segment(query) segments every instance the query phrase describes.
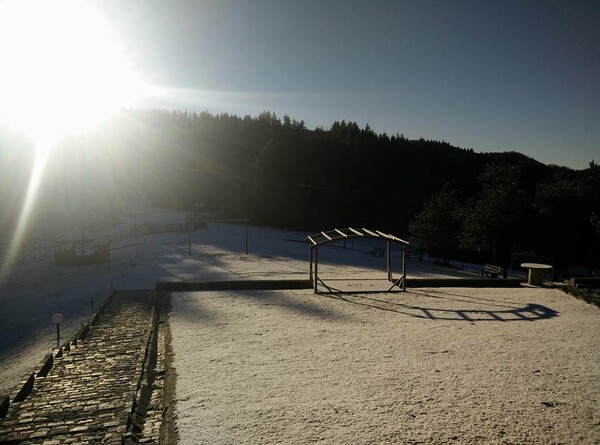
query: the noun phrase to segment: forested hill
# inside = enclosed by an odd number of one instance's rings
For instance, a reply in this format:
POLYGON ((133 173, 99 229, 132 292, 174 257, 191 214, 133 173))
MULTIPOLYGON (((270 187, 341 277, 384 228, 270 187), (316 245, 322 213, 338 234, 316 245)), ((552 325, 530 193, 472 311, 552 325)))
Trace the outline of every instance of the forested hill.
MULTIPOLYGON (((292 228, 312 229, 350 224, 379 227, 401 233, 406 230, 408 222, 432 193, 448 182, 466 198, 474 197, 479 189, 478 177, 483 168, 490 163, 505 163, 522 166, 525 183, 529 188, 561 168, 547 166, 518 153, 476 153, 471 149, 461 149, 444 142, 421 139, 412 141, 399 134, 391 136, 375 134, 368 126, 361 128, 354 122, 336 122, 327 130, 320 128, 308 131, 303 122, 265 112, 254 118, 225 115, 196 114, 155 111, 134 111, 129 117, 137 126, 134 136, 125 141, 122 151, 133 151, 143 173, 139 180, 145 192, 157 204, 189 209, 192 203, 205 203, 208 208, 220 209, 231 215, 248 215, 256 222, 292 228)), ((118 133, 127 134, 132 122, 122 122, 125 128, 118 133)))
MULTIPOLYGON (((306 129, 304 122, 265 112, 256 117, 148 110, 130 110, 94 132, 84 136, 72 137, 53 150, 37 207, 46 222, 91 215, 101 218, 119 210, 125 200, 135 196, 142 197, 160 206, 189 209, 196 203, 204 203, 206 209, 219 210, 236 217, 249 216, 255 223, 310 230, 352 225, 379 228, 404 236, 426 201, 445 186, 462 206, 482 200, 495 201, 510 192, 506 202, 544 202, 547 208, 528 210, 528 218, 520 216, 522 224, 530 223, 533 214, 567 207, 568 196, 560 195, 566 188, 558 185, 562 180, 576 189, 569 211, 582 213, 576 219, 584 226, 598 209, 598 168, 593 162, 588 170, 576 171, 563 167, 546 165, 519 153, 477 153, 472 149, 462 149, 445 142, 421 139, 410 140, 401 135, 376 134, 368 126, 361 128, 354 122, 334 122, 329 129, 306 129), (501 169, 511 167, 512 188, 499 182, 496 187, 485 183, 485 171, 493 165, 499 178, 506 178, 501 169), (548 190, 556 190, 557 196, 549 196, 548 190)), ((33 158, 31 148, 22 138, 4 133, 0 138, 2 171, 11 172, 0 178, 3 223, 18 213, 19 193, 23 196, 26 179, 33 158)))

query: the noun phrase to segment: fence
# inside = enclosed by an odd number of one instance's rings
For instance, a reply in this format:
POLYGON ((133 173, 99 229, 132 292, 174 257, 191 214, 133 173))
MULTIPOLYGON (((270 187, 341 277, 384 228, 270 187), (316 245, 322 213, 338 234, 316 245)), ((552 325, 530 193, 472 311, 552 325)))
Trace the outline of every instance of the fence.
MULTIPOLYGON (((40 240, 27 244, 22 245, 17 251, 11 253, 9 244, 0 245, 0 265, 11 266, 11 267, 45 260, 54 261, 56 254, 61 250, 57 247, 62 243, 54 239, 50 240, 40 240)), ((161 224, 153 223, 139 224, 133 227, 113 232, 109 234, 98 234, 103 237, 103 241, 108 241, 114 243, 142 236, 160 233, 177 232, 188 232, 188 225, 181 223, 161 224)))
POLYGON ((54 256, 54 245, 49 242, 37 242, 32 244, 23 246, 11 255, 9 245, 0 246, 0 264, 4 264, 13 266, 16 265, 21 265, 38 261, 48 260, 48 259, 52 260, 54 256))
POLYGON ((161 224, 151 223, 138 225, 118 231, 114 231, 109 237, 110 242, 118 242, 123 240, 135 238, 146 235, 159 233, 180 232, 187 232, 188 228, 186 224, 181 223, 161 224))

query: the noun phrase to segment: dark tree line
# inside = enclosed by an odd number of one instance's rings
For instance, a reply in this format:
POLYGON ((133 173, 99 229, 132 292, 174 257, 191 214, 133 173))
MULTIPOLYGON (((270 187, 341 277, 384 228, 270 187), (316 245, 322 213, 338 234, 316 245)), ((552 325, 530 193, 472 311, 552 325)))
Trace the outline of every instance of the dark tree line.
MULTIPOLYGON (((159 206, 188 210, 196 203, 235 216, 248 216, 257 224, 312 230, 343 226, 375 227, 405 236, 409 232, 422 241, 423 247, 438 255, 474 256, 485 261, 506 262, 520 253, 566 266, 577 262, 590 265, 597 262, 600 219, 599 167, 593 163, 584 171, 545 165, 519 153, 476 153, 471 149, 461 149, 442 141, 408 139, 402 135, 376 134, 368 125, 361 129, 355 122, 334 122, 329 129, 308 130, 303 122, 266 111, 255 117, 151 110, 130 110, 88 134, 66 138, 53 152, 36 205, 38 225, 61 225, 85 216, 95 219, 109 218, 123 210, 132 199, 145 199, 159 206)), ((0 200, 4 230, 9 231, 23 197, 35 148, 22 136, 0 128, 0 161, 5 172, 1 179, 0 200)))
POLYGON ((480 191, 473 197, 461 200, 457 190, 447 184, 426 200, 421 210, 412 220, 410 226, 411 232, 420 239, 426 240, 428 249, 432 254, 446 258, 458 255, 471 257, 480 262, 493 262, 507 268, 516 265, 521 261, 535 259, 553 264, 557 275, 563 274, 569 265, 586 265, 589 273, 600 265, 600 228, 597 223, 597 216, 600 205, 600 168, 592 161, 589 168, 580 172, 560 167, 548 167, 548 173, 534 182, 528 181, 523 165, 497 162, 486 165, 479 175, 480 191))

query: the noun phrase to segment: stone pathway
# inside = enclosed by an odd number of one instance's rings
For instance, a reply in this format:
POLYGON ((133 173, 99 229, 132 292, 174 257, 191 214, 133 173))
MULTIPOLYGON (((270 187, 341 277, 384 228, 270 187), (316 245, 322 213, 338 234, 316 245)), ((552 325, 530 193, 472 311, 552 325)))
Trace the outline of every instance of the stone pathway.
POLYGON ((98 443, 117 444, 133 441, 147 443, 158 443, 159 419, 154 418, 149 427, 149 437, 144 436, 144 416, 147 411, 152 412, 151 392, 156 374, 161 375, 165 370, 155 373, 155 368, 161 364, 157 357, 157 328, 159 317, 156 316, 155 293, 151 291, 118 292, 90 329, 89 334, 68 349, 54 357, 52 370, 44 377, 36 377, 30 394, 22 402, 14 402, 12 396, 7 416, 0 420, 0 444, 94 444, 98 443))

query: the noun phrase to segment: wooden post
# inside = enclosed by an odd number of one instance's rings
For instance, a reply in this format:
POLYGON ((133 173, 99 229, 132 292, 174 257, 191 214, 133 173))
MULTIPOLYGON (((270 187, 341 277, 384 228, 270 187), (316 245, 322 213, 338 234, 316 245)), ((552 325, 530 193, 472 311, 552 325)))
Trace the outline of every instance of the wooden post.
POLYGON ((391 249, 390 242, 388 239, 386 242, 386 263, 388 280, 392 282, 391 262, 391 249))
POLYGON ((313 282, 314 288, 314 293, 317 293, 318 287, 318 246, 316 246, 315 249, 315 267, 314 284, 313 282))
POLYGON ((245 254, 248 255, 248 219, 246 216, 244 220, 245 222, 245 254))
POLYGON ((403 276, 402 283, 402 290, 406 292, 406 245, 403 244, 402 251, 402 272, 403 276))
POLYGON ((309 272, 309 280, 311 287, 313 284, 313 279, 312 275, 313 267, 313 250, 314 248, 311 244, 310 250, 310 254, 309 265, 310 263, 309 272))

